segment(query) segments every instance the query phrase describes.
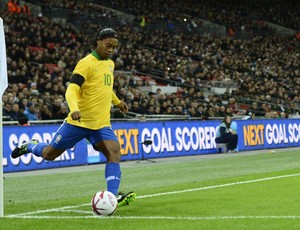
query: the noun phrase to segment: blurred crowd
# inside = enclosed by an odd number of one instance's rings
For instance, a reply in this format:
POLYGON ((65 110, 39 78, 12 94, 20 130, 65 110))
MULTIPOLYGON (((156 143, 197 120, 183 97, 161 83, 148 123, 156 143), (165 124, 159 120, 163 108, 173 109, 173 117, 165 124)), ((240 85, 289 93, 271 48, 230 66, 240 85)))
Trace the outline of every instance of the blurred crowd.
MULTIPOLYGON (((71 10, 81 16, 87 13, 117 21, 115 28, 118 32, 121 39, 120 45, 112 58, 116 64, 115 82, 114 89, 119 98, 128 103, 131 114, 160 115, 186 115, 203 119, 237 114, 272 118, 285 117, 300 110, 300 40, 296 35, 300 31, 299 16, 299 8, 292 4, 287 3, 280 7, 276 4, 270 4, 267 9, 261 5, 253 5, 217 0, 209 1, 165 1, 155 0, 150 2, 130 1, 101 1, 101 5, 88 1, 59 1, 41 0, 42 9, 61 8, 71 10), (203 22, 200 17, 225 26, 228 30, 226 36, 221 37, 214 34, 197 32, 203 22), (149 79, 155 80, 159 86, 168 85, 178 87, 175 93, 165 93, 159 89, 154 92, 146 93, 138 88, 142 85, 147 86, 152 83, 149 79), (268 20, 295 30, 295 34, 280 35, 263 20, 268 20), (231 85, 225 93, 219 94, 208 91, 216 81, 231 85), (131 24, 121 16, 117 16, 114 10, 135 16, 135 21, 131 24), (135 76, 146 76, 141 84, 135 76), (151 27, 151 25, 162 25, 158 27, 151 27), (157 78, 152 76, 155 71, 157 78)), ((102 25, 100 18, 95 24, 92 20, 85 24, 83 28, 77 28, 68 21, 52 20, 42 14, 34 15, 27 11, 12 12, 8 8, 3 15, 6 39, 9 86, 3 96, 3 115, 5 120, 17 121, 26 125, 28 120, 41 120, 62 119, 66 117, 68 110, 64 95, 73 70, 78 60, 90 52, 93 47, 95 34, 102 25)), ((112 110, 112 118, 123 118, 125 115, 112 110)))

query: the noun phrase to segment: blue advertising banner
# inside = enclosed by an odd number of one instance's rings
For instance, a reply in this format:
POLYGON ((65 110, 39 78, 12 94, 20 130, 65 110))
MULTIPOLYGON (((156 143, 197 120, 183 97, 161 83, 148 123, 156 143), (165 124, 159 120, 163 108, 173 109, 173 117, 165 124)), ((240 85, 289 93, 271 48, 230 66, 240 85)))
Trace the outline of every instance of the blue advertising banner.
MULTIPOLYGON (((191 121, 176 121, 116 122, 112 123, 112 127, 120 143, 121 157, 121 161, 134 160, 138 160, 142 158, 156 158, 208 154, 212 154, 217 153, 215 140, 216 130, 221 121, 201 121, 193 120, 191 121), (152 144, 148 145, 142 144, 146 140, 151 140, 152 144)), ((17 126, 3 126, 3 168, 4 172, 10 172, 52 168, 79 165, 99 163, 107 162, 105 156, 101 153, 93 149, 93 147, 87 140, 83 140, 78 143, 71 149, 66 150, 61 156, 50 162, 37 157, 32 154, 28 154, 16 159, 11 159, 10 154, 17 144, 34 139, 49 143, 53 136, 59 125, 36 125, 27 127, 17 126)), ((300 138, 300 119, 282 119, 270 120, 266 119, 264 120, 235 120, 233 125, 238 135, 238 147, 239 151, 300 146, 299 142, 300 138)))
POLYGON ((31 170, 61 167, 68 166, 78 165, 86 163, 86 148, 82 140, 71 149, 66 150, 61 156, 57 158, 53 161, 46 161, 41 158, 36 156, 32 154, 27 154, 15 159, 11 158, 10 155, 13 149, 20 143, 26 142, 32 139, 36 139, 41 142, 49 143, 54 135, 55 131, 58 129, 59 125, 40 125, 36 126, 3 126, 3 166, 4 172, 10 172, 31 170))
POLYGON ((278 119, 274 120, 268 119, 263 120, 244 120, 238 121, 239 146, 239 150, 254 150, 259 149, 278 148, 293 147, 300 146, 299 140, 300 140, 300 119, 278 119))
POLYGON ((162 122, 143 122, 133 123, 129 122, 125 123, 114 123, 113 128, 120 142, 121 148, 122 160, 136 160, 141 158, 142 153, 145 158, 154 158, 178 156, 215 153, 216 146, 215 141, 216 127, 221 122, 213 121, 166 121, 162 122), (149 145, 140 144, 145 140, 152 140, 153 144, 149 145))

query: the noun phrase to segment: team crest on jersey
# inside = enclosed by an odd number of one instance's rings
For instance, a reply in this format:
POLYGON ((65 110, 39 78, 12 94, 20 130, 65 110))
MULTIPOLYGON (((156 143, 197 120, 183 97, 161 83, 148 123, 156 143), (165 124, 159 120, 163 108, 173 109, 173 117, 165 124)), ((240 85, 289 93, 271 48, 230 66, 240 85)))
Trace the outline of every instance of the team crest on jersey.
POLYGON ((113 67, 111 66, 109 67, 111 72, 113 72, 113 67))
POLYGON ((62 136, 60 133, 59 136, 58 134, 55 140, 56 144, 57 143, 61 140, 62 136))

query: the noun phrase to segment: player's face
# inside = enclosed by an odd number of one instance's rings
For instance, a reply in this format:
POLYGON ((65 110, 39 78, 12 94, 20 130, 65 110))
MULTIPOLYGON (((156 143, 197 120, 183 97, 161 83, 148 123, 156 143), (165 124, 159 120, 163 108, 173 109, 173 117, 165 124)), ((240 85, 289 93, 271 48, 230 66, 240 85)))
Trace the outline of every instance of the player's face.
POLYGON ((107 39, 99 40, 97 42, 97 46, 96 51, 101 57, 101 58, 105 60, 106 59, 112 55, 113 51, 117 48, 118 44, 118 40, 115 38, 105 38, 107 39))

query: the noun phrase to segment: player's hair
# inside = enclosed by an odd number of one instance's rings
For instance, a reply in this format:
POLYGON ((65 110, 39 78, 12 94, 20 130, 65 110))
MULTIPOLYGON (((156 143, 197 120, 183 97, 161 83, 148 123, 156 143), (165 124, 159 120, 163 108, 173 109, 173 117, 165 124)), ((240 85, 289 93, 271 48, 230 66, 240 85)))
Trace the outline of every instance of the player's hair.
POLYGON ((110 28, 103 28, 105 29, 100 29, 99 32, 98 32, 94 42, 95 47, 97 45, 97 41, 100 40, 102 40, 108 38, 114 38, 119 39, 118 36, 117 32, 114 29, 110 28))
POLYGON ((111 28, 105 28, 101 30, 100 30, 97 36, 97 40, 101 40, 107 38, 114 38, 118 39, 118 35, 116 31, 111 28))

